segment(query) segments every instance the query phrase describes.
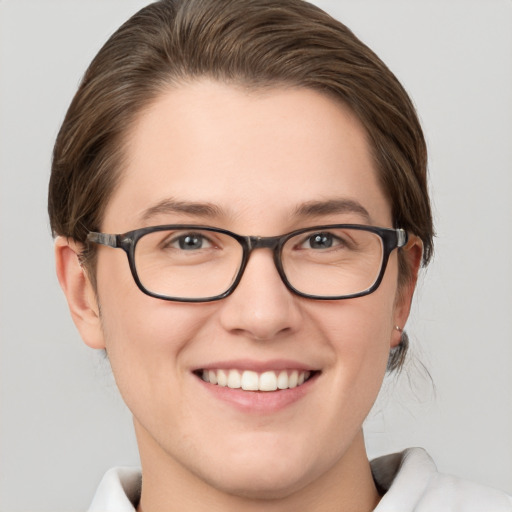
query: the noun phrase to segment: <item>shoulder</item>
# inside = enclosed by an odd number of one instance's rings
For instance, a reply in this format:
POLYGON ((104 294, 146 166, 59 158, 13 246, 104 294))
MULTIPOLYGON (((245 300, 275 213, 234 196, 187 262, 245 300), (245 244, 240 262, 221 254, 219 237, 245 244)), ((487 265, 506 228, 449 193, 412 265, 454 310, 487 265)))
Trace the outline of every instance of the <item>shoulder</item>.
POLYGON ((132 467, 118 467, 111 469, 106 473, 101 481, 90 506, 87 512, 135 512, 140 497, 141 485, 141 472, 140 468, 132 467))
POLYGON ((377 484, 385 493, 375 512, 442 512, 446 511, 471 512, 512 512, 512 497, 498 490, 444 474, 438 472, 434 462, 424 450, 419 448, 412 448, 400 453, 381 457, 372 461, 372 470, 377 484))

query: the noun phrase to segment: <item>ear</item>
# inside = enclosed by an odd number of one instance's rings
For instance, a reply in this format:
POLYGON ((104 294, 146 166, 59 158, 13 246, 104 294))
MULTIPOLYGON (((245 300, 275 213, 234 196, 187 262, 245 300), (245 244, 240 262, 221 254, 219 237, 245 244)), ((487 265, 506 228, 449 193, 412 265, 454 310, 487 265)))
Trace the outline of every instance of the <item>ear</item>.
POLYGON ((421 238, 411 235, 407 244, 401 249, 403 254, 406 259, 410 274, 408 280, 399 286, 395 300, 394 315, 394 326, 400 327, 400 331, 393 327, 393 333, 391 341, 391 347, 395 347, 399 345, 401 340, 403 330, 408 318, 410 311, 413 297, 417 282, 418 274, 421 264, 423 252, 423 246, 421 238))
POLYGON ((94 290, 86 271, 80 263, 79 256, 82 248, 80 244, 68 238, 60 236, 55 240, 56 273, 61 287, 66 297, 73 321, 78 329, 84 342, 92 348, 103 349, 105 345, 99 312, 99 307, 94 290))

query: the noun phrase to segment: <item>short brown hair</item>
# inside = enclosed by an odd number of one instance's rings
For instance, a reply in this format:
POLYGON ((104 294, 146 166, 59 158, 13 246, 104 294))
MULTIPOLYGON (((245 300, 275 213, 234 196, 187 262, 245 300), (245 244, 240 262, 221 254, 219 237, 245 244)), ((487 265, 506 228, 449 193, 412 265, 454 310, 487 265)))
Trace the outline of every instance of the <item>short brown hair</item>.
MULTIPOLYGON (((423 263, 428 263, 432 250, 433 229, 427 184, 427 158, 425 141, 414 107, 405 90, 384 63, 345 26, 318 8, 302 0, 160 0, 142 9, 118 29, 101 49, 90 65, 69 108, 55 143, 49 191, 49 214, 53 233, 85 242, 88 230, 100 230, 105 207, 119 179, 123 165, 123 144, 126 134, 141 111, 146 108, 171 84, 182 84, 201 77, 257 88, 287 85, 311 88, 339 99, 352 109, 366 129, 382 186, 391 204, 394 225, 420 236, 424 246, 423 263)), ((410 274, 404 258, 400 255, 400 279, 405 281, 410 274)))

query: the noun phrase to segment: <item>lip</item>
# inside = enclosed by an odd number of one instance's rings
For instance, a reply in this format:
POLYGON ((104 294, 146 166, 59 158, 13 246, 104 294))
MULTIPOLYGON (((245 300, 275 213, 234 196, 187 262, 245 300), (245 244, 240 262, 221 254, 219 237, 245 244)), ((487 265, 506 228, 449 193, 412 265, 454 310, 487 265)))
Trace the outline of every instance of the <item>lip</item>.
POLYGON ((237 359, 235 360, 218 361, 193 368, 192 371, 196 372, 200 370, 208 370, 221 369, 226 370, 233 369, 254 371, 260 373, 267 371, 271 371, 294 370, 316 372, 320 369, 310 365, 293 360, 285 359, 262 361, 258 361, 246 359, 237 359))
POLYGON ((291 360, 282 359, 262 362, 252 360, 238 359, 229 361, 218 361, 199 367, 193 371, 195 380, 208 395, 238 411, 248 414, 274 414, 291 406, 307 396, 315 386, 321 373, 318 369, 306 364, 291 360), (229 369, 248 370, 257 372, 290 370, 309 371, 313 373, 311 377, 301 385, 294 388, 274 391, 247 391, 240 389, 234 389, 204 382, 197 372, 202 370, 229 369))

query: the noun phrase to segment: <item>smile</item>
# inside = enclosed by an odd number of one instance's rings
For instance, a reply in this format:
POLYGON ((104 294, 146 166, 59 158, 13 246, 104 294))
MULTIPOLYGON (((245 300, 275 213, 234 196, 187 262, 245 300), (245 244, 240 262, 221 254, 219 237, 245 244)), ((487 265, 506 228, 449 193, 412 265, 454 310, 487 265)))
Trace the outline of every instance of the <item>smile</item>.
POLYGON ((214 385, 236 389, 241 389, 247 391, 261 391, 268 392, 295 388, 300 386, 310 378, 314 372, 299 370, 282 370, 277 372, 272 370, 261 372, 261 373, 249 370, 242 371, 235 369, 205 369, 198 373, 202 380, 214 385))

